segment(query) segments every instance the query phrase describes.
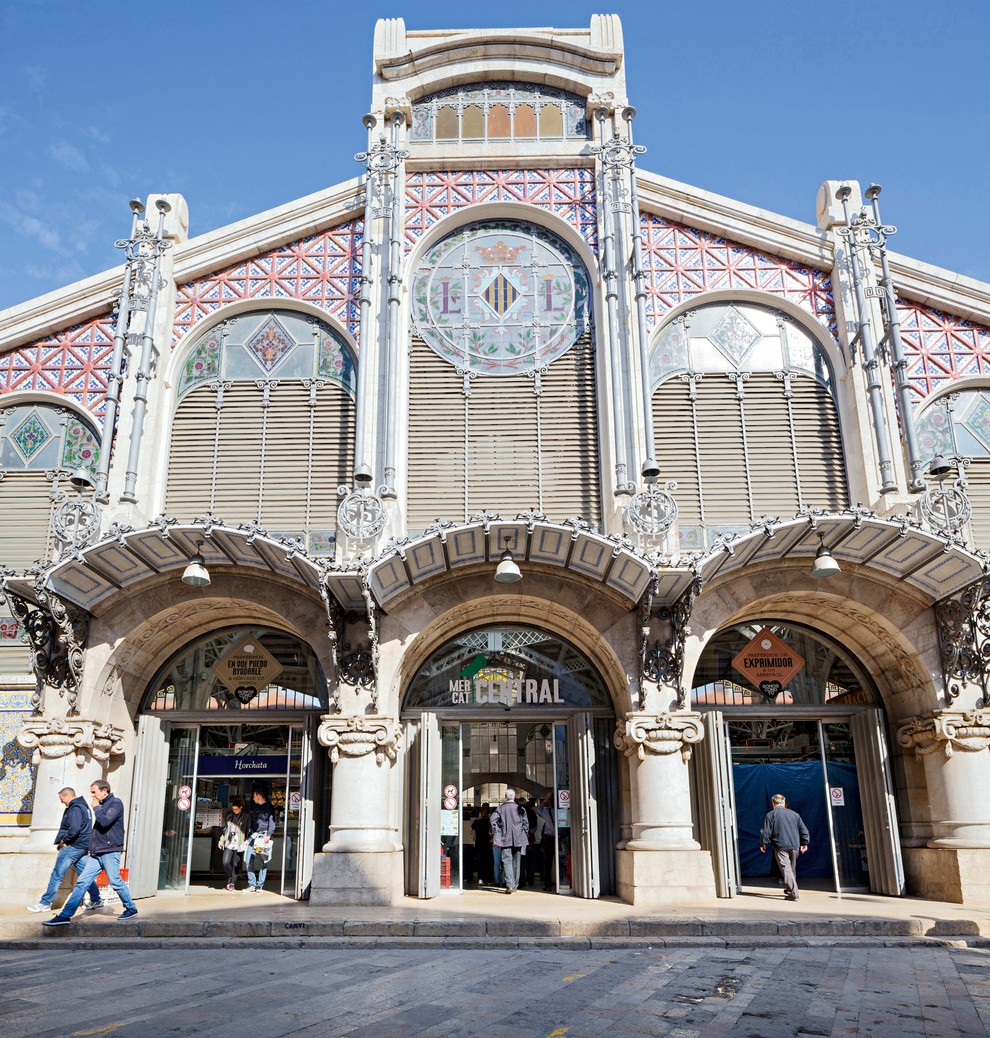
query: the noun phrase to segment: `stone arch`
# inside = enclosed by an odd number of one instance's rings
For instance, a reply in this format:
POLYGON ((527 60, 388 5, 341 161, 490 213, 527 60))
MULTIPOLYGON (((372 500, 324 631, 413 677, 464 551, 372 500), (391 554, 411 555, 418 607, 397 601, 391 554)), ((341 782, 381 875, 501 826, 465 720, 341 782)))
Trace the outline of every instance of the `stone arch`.
POLYGON ((619 625, 629 614, 610 605, 598 612, 602 615, 588 619, 587 603, 578 600, 574 608, 561 604, 574 597, 574 588, 564 581, 548 580, 544 594, 465 594, 463 598, 448 589, 444 599, 451 604, 437 610, 419 630, 410 630, 420 611, 413 600, 386 619, 398 628, 401 624, 406 637, 401 657, 388 673, 382 673, 381 702, 390 704, 386 712, 400 713, 408 686, 430 655, 450 639, 467 630, 488 624, 517 623, 536 627, 558 636, 583 653, 595 667, 607 688, 617 717, 632 709, 630 685, 636 658, 633 623, 627 622, 627 631, 619 625), (610 618, 607 627, 593 621, 604 619, 607 614, 610 618), (565 589, 569 592, 568 599, 552 592, 565 589))
POLYGON ((327 632, 327 617, 320 600, 306 588, 273 574, 227 573, 216 573, 208 590, 193 589, 172 579, 144 585, 131 594, 115 596, 114 604, 92 621, 87 652, 87 672, 80 698, 81 704, 111 696, 114 722, 133 728, 145 691, 159 668, 178 648, 209 632, 242 624, 265 625, 295 636, 311 648, 329 680, 334 673, 331 645, 327 632))
POLYGON ((685 649, 685 684, 687 688, 706 644, 721 630, 734 624, 768 618, 799 623, 839 642, 855 657, 876 684, 890 721, 939 708, 940 690, 933 675, 941 673, 930 606, 911 594, 895 594, 890 586, 844 574, 831 580, 828 589, 815 588, 812 579, 789 566, 786 574, 776 569, 745 574, 706 590, 697 599, 691 618, 692 634, 685 649), (844 594, 855 582, 858 598, 844 594))

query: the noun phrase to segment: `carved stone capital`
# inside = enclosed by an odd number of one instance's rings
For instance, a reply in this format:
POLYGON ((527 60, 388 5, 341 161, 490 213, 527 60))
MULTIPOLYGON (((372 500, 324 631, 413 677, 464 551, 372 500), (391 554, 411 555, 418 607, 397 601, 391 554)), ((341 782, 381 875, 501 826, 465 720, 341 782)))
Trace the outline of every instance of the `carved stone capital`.
POLYGON ((990 744, 990 710, 956 711, 933 712, 913 717, 901 723, 897 731, 898 744, 907 749, 914 749, 916 757, 920 758, 940 750, 948 757, 953 755, 955 751, 972 752, 986 750, 990 744))
POLYGON ((635 755, 642 761, 649 755, 667 755, 680 752, 683 760, 689 760, 692 752, 692 745, 701 741, 705 736, 699 713, 679 713, 652 714, 636 713, 627 714, 624 720, 618 722, 614 738, 614 745, 628 757, 635 755))
POLYGON ((401 743, 401 733, 396 719, 388 717, 368 716, 325 716, 321 720, 317 735, 319 743, 328 748, 330 760, 335 764, 343 757, 358 758, 374 753, 377 765, 382 766, 386 759, 395 762, 401 743))
POLYGON ((124 732, 110 723, 74 717, 30 718, 23 723, 17 735, 17 741, 24 749, 31 750, 33 763, 38 764, 43 759, 58 759, 74 753, 78 767, 84 766, 87 756, 104 763, 112 756, 124 755, 124 732))

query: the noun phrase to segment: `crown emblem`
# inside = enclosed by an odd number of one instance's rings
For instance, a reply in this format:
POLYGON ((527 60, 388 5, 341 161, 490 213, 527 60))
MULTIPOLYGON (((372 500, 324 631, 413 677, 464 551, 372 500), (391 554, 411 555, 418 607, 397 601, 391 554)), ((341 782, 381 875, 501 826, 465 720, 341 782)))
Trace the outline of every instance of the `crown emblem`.
POLYGON ((493 247, 475 246, 476 250, 485 262, 490 264, 501 263, 513 263, 521 252, 525 249, 525 245, 511 247, 506 245, 503 241, 499 240, 493 247))

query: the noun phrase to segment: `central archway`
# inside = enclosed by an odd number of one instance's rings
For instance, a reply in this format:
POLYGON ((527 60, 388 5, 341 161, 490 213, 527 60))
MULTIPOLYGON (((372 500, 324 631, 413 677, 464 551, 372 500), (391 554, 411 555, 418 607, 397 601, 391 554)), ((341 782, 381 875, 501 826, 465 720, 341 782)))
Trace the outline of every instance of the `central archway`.
POLYGON ((616 717, 607 685, 590 658, 565 638, 537 626, 506 622, 474 627, 448 638, 427 657, 408 683, 402 706, 408 769, 406 882, 408 893, 422 897, 498 887, 500 880, 498 862, 492 853, 488 814, 512 788, 528 814, 531 837, 524 860, 524 885, 540 882, 544 890, 591 896, 614 891, 614 846, 618 838, 618 787, 612 738, 616 717))

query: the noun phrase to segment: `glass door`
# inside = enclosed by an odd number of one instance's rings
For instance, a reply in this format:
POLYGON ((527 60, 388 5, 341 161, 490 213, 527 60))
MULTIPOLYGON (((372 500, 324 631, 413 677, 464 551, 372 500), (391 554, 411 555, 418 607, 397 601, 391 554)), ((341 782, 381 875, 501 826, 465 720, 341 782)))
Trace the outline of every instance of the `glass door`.
POLYGON ((500 855, 491 842, 490 815, 504 800, 506 789, 515 789, 517 801, 528 811, 532 839, 521 862, 522 885, 537 889, 547 884, 554 891, 571 892, 571 798, 567 723, 488 721, 447 723, 440 726, 440 767, 430 796, 439 802, 439 846, 429 853, 439 861, 439 890, 452 892, 502 887, 500 855), (537 841, 538 809, 551 811, 552 838, 537 841))
POLYGON ((303 731, 300 726, 265 724, 203 725, 172 729, 167 766, 158 889, 188 891, 191 886, 221 889, 227 881, 219 840, 232 805, 239 800, 248 817, 256 806, 255 793, 270 804, 276 821, 271 858, 267 869, 266 890, 298 898, 298 864, 300 851, 302 795, 303 731))

